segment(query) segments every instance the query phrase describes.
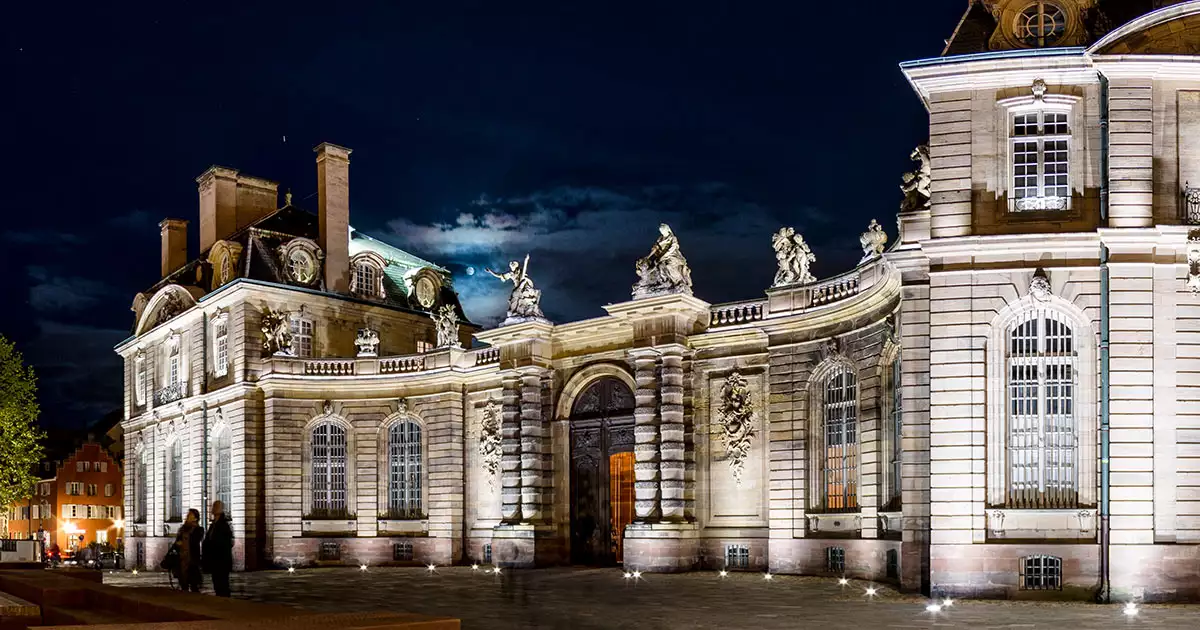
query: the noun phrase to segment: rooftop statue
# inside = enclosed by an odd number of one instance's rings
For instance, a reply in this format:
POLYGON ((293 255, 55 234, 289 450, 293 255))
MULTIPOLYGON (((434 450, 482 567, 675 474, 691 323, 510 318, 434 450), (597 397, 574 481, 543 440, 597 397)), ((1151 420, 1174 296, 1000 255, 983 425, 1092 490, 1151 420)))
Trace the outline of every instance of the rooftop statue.
POLYGON ((919 145, 910 153, 910 158, 919 164, 917 169, 902 176, 901 190, 906 194, 901 206, 901 212, 906 212, 930 208, 931 194, 931 165, 928 145, 919 145))
POLYGON ((453 305, 444 305, 433 315, 436 331, 437 341, 436 348, 442 348, 454 346, 459 346, 459 326, 457 313, 453 305))
POLYGON ((863 250, 864 255, 860 263, 882 255, 888 239, 887 234, 874 218, 872 219, 868 227, 867 231, 860 236, 860 244, 863 250))
POLYGON ((783 227, 772 236, 772 245, 775 251, 779 267, 772 286, 776 287, 794 284, 807 284, 815 281, 815 277, 810 273, 810 266, 815 261, 815 257, 801 235, 797 234, 793 227, 783 227))
POLYGON ((632 291, 633 299, 653 296, 680 293, 692 296, 692 283, 687 262, 682 254, 678 240, 668 225, 664 223, 659 226, 659 237, 648 255, 638 260, 635 266, 635 270, 639 278, 632 291))
POLYGON ((514 286, 510 294, 506 319, 501 325, 511 324, 534 320, 545 320, 540 307, 541 291, 535 288, 533 281, 528 274, 529 255, 527 253, 523 265, 514 260, 509 262, 509 271, 501 274, 495 272, 489 268, 484 268, 488 273, 503 282, 512 282, 514 286))

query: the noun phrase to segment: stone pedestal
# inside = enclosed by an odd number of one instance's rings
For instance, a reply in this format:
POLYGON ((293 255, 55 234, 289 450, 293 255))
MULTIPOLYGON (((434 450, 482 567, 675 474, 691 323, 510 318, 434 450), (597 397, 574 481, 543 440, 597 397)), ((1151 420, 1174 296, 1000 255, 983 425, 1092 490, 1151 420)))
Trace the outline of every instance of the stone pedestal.
POLYGON ((698 529, 694 523, 633 523, 626 527, 623 548, 623 568, 628 571, 659 572, 680 572, 694 570, 699 564, 699 542, 698 529))
POLYGON ((562 540, 554 527, 546 525, 520 524, 502 524, 493 529, 492 542, 492 560, 495 565, 504 568, 530 568, 559 564, 565 561, 565 551, 562 540))

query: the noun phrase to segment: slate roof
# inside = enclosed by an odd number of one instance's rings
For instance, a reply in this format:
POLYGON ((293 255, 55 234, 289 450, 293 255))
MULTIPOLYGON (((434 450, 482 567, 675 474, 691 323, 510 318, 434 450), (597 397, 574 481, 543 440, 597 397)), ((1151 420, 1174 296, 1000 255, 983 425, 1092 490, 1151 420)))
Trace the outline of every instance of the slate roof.
MULTIPOLYGON (((941 56, 950 56, 985 52, 989 50, 989 40, 997 27, 997 23, 989 7, 993 2, 986 0, 970 0, 968 7, 947 42, 941 56)), ((1095 9, 1088 11, 1084 17, 1090 42, 1094 42, 1113 29, 1135 18, 1167 5, 1176 3, 1171 0, 1100 0, 1095 9)))

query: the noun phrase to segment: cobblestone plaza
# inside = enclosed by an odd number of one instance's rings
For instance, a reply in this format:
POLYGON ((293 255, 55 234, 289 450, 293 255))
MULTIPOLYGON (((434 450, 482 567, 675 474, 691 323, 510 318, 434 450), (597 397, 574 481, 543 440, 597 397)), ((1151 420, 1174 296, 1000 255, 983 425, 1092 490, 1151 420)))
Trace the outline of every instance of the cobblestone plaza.
MULTIPOLYGON (((937 614, 926 612, 927 599, 900 594, 880 585, 874 598, 866 594, 869 583, 854 581, 843 587, 834 579, 779 575, 767 581, 761 573, 732 573, 724 579, 714 572, 645 575, 639 580, 626 580, 617 569, 549 569, 504 571, 498 576, 464 567, 441 567, 432 572, 418 568, 330 568, 242 573, 233 575, 234 597, 328 612, 399 610, 460 618, 465 629, 566 628, 585 630, 604 628, 676 629, 793 628, 1069 628, 1076 630, 1099 628, 1195 628, 1200 622, 1200 610, 1193 606, 1143 606, 1133 618, 1125 615, 1121 606, 1055 602, 957 602, 937 614)), ((105 583, 127 586, 166 585, 166 576, 160 573, 106 574, 105 583)))

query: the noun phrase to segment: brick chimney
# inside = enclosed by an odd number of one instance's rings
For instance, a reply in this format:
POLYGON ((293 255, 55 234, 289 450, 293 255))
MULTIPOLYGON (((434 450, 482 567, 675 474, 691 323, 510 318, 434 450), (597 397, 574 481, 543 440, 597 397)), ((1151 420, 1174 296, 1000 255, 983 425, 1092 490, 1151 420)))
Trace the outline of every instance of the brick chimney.
POLYGON ((168 218, 160 222, 161 248, 161 273, 164 278, 181 267, 188 262, 187 232, 188 221, 168 218))
POLYGON ((324 276, 326 290, 341 293, 349 292, 349 255, 348 251, 349 231, 348 220, 349 216, 348 177, 350 149, 327 143, 323 143, 315 148, 318 180, 320 246, 324 251, 324 276))
POLYGON ((199 191, 200 221, 200 253, 208 251, 216 241, 231 234, 236 230, 237 220, 237 170, 213 165, 196 179, 199 191))

